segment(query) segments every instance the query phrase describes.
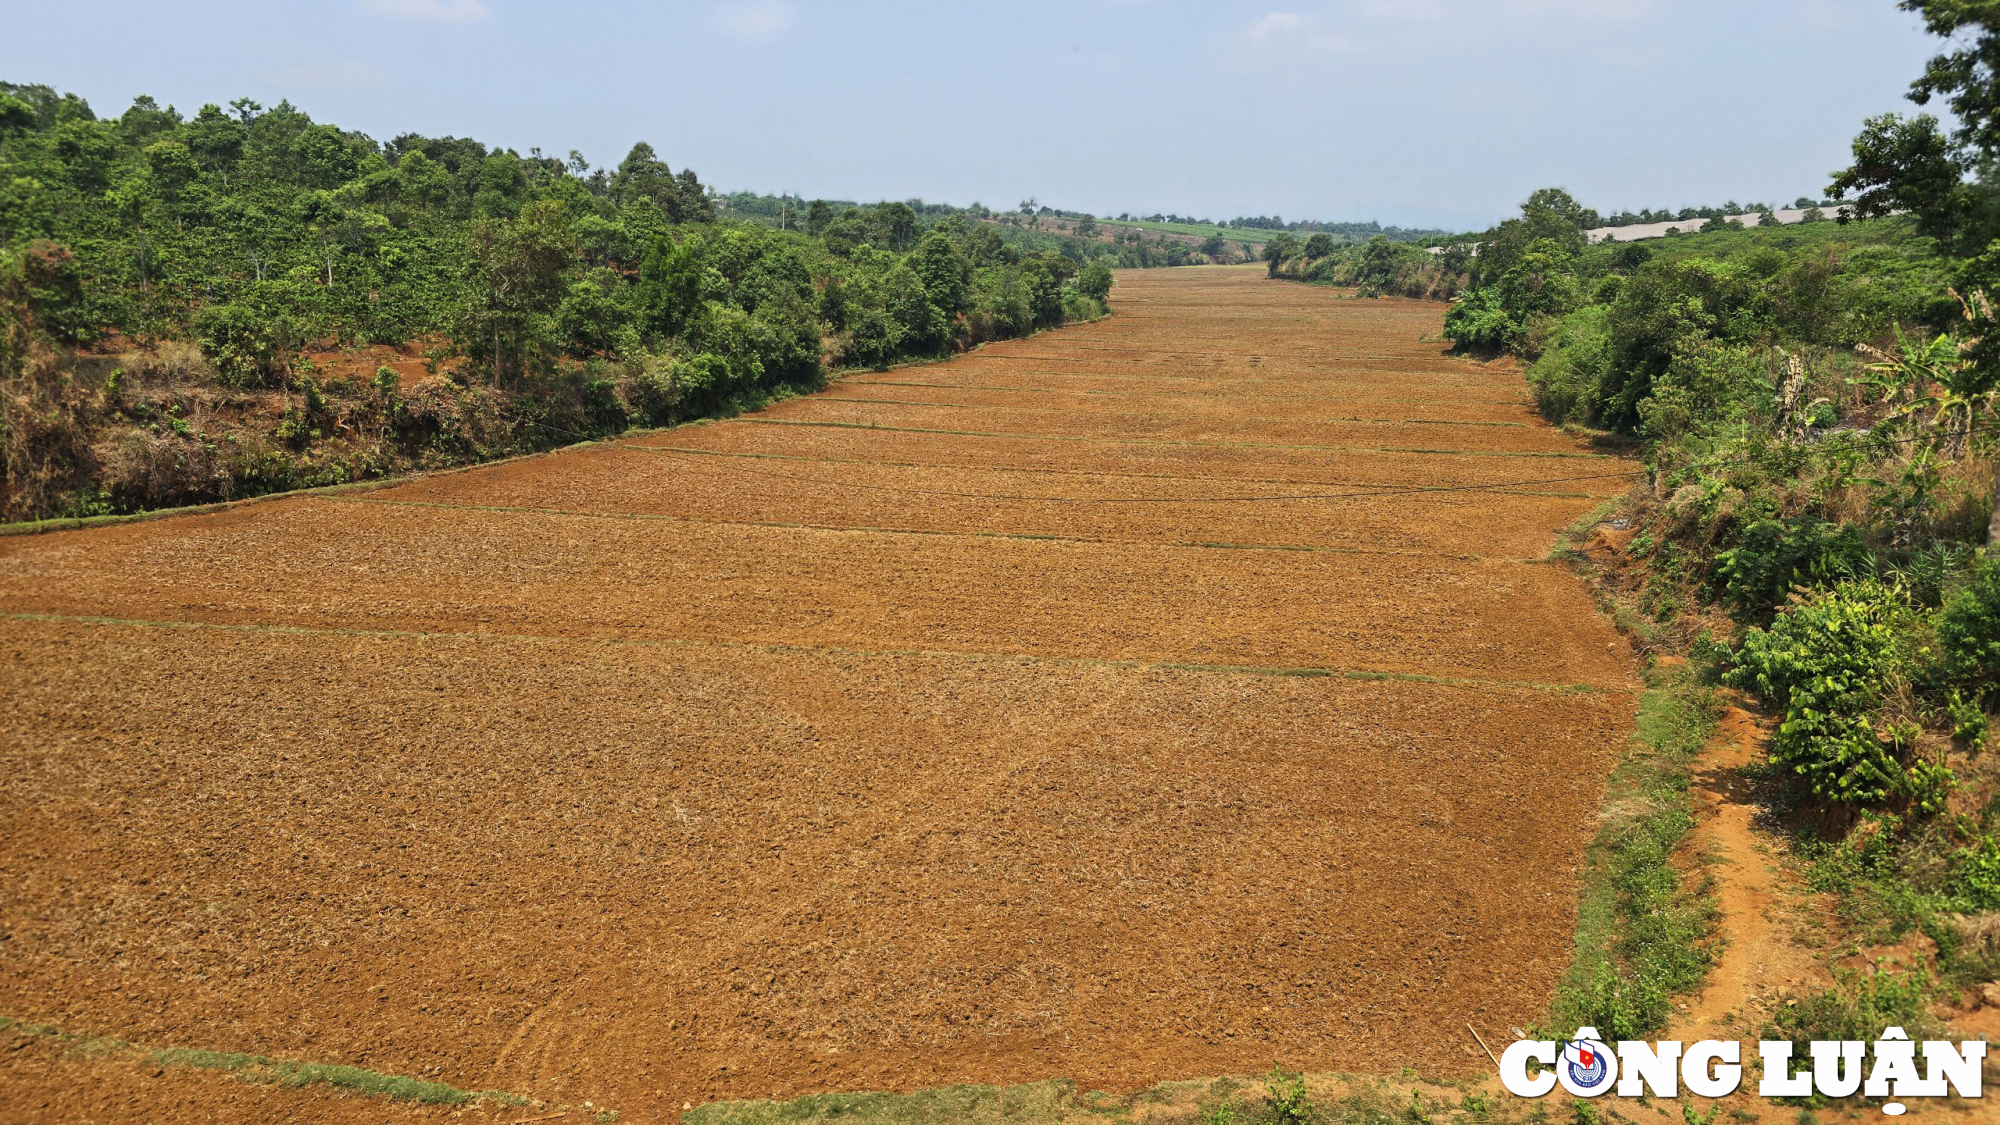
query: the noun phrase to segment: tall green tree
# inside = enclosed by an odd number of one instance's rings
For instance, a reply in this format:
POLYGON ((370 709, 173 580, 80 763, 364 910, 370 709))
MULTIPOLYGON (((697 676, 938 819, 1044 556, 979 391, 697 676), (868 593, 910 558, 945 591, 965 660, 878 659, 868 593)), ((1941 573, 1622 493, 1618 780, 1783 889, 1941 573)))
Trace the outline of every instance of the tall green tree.
POLYGON ((516 376, 527 370, 527 359, 541 342, 542 322, 555 312, 566 292, 568 280, 579 261, 574 242, 558 205, 546 200, 527 206, 512 220, 484 220, 474 224, 468 246, 472 269, 460 319, 460 345, 468 354, 489 359, 496 383, 505 379, 511 365, 516 376))

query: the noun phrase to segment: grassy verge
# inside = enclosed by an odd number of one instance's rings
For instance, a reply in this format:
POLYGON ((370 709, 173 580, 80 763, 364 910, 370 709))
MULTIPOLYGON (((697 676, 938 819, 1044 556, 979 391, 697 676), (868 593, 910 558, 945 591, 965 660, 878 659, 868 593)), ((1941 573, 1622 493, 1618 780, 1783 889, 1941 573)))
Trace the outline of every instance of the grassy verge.
POLYGON ((221 1071, 243 1081, 294 1089, 320 1085, 345 1093, 430 1105, 467 1105, 490 1103, 502 1106, 528 1106, 530 1099, 497 1090, 467 1091, 439 1082, 391 1074, 350 1066, 276 1059, 257 1055, 182 1048, 148 1048, 119 1039, 67 1032, 48 1024, 35 1024, 0 1016, 0 1034, 55 1040, 67 1050, 91 1054, 133 1054, 157 1066, 221 1071))
POLYGON ((1608 1039, 1649 1038, 1667 1026, 1675 998, 1698 990, 1712 961, 1711 942, 1718 910, 1703 881, 1686 876, 1675 861, 1695 821, 1689 791, 1692 763, 1715 730, 1714 694, 1687 667, 1655 672, 1639 706, 1635 732, 1610 780, 1600 833, 1588 851, 1573 959, 1552 1005, 1548 1032, 1565 1036, 1580 1026, 1594 1026, 1608 1039))

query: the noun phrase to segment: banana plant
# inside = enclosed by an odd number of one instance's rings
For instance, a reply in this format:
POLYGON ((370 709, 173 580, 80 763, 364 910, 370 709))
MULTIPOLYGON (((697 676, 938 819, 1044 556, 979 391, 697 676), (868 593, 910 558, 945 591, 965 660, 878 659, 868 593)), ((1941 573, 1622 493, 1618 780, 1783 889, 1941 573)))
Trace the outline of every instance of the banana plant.
POLYGON ((1877 361, 1866 367, 1868 374, 1853 381, 1878 396, 1877 401, 1892 406, 1884 423, 1914 422, 1933 439, 1927 444, 1947 460, 1962 460, 1970 451, 1970 438, 1977 418, 1992 411, 2000 391, 1988 384, 1988 374, 1967 360, 1966 345, 1947 332, 1927 340, 1906 336, 1898 325, 1894 353, 1862 344, 1857 347, 1877 361))
MULTIPOLYGON (((1931 439, 1925 445, 1948 460, 1963 460, 1970 452, 1971 436, 1981 418, 1994 412, 2000 394, 1992 362, 1981 362, 1984 334, 1980 329, 1994 322, 1994 309, 1985 291, 1973 290, 1968 297, 1957 293, 1971 332, 1961 338, 1944 332, 1928 340, 1909 337, 1896 327, 1897 348, 1893 353, 1860 344, 1859 349, 1877 361, 1867 367, 1868 374, 1855 382, 1869 389, 1892 408, 1884 422, 1892 425, 1913 423, 1921 429, 1915 437, 1931 439)), ((1994 507, 1986 533, 1989 546, 2000 540, 2000 464, 1995 464, 1994 507)))

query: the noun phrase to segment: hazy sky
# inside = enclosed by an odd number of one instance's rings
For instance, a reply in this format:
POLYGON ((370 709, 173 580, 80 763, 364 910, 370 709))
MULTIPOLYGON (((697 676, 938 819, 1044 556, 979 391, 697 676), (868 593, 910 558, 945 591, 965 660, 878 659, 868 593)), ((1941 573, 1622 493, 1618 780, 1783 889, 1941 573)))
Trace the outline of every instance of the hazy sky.
POLYGON ((638 138, 718 187, 855 199, 909 198, 1010 206, 1024 197, 1101 214, 1179 212, 1219 218, 1253 214, 1471 228, 1504 216, 1535 187, 1560 184, 1601 210, 1817 195, 1866 114, 1910 108, 1901 95, 1938 44, 1890 0, 1295 0, 1185 4, 1139 0, 936 4, 734 0, 699 3, 500 0, 0 1, 0 78, 76 91, 109 116, 145 92, 186 112, 247 94, 269 105, 286 97, 318 118, 385 139, 405 131, 473 136, 489 144, 615 163, 638 138))

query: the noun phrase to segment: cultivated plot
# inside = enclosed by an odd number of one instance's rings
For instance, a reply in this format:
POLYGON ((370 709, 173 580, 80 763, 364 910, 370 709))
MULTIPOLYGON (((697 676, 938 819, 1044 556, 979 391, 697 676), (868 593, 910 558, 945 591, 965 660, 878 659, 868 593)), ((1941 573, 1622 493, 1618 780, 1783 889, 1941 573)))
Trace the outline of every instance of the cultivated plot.
MULTIPOLYGON (((1633 702, 1627 654, 1567 570, 1543 562, 1557 530, 1624 486, 1630 467, 1537 424, 1520 408, 1519 374, 1442 355, 1438 307, 1265 281, 1257 269, 1126 273, 1110 319, 932 365, 864 376, 762 414, 358 494, 290 498, 201 515, 0 542, 0 1014, 141 1042, 321 1061, 618 1110, 638 1121, 710 1098, 1047 1078, 1120 1086, 1269 1067, 1475 1069, 1462 1022, 1501 1027, 1539 1016, 1568 957, 1578 860, 1633 702)), ((65 1063, 63 1082, 103 1084, 95 1104, 145 1108, 152 1088, 226 1118, 269 1119, 274 1105, 65 1063)), ((47 1097, 54 1076, 16 1061, 0 1069, 0 1100, 47 1097)), ((284 1112, 333 1117, 348 1103, 303 1095, 284 1112)))

